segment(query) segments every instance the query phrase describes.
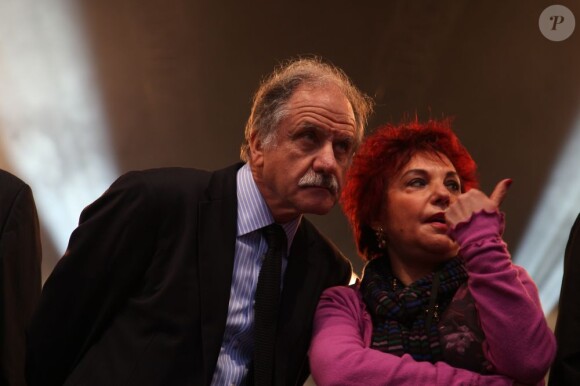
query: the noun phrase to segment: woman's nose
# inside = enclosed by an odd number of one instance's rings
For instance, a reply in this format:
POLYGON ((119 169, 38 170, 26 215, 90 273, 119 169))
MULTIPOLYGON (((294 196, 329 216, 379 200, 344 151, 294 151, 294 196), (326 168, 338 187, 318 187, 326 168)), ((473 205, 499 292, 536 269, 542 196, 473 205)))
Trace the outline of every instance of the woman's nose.
POLYGON ((443 185, 444 186, 437 186, 434 190, 432 194, 432 203, 442 209, 446 209, 450 205, 452 196, 447 187, 443 185))

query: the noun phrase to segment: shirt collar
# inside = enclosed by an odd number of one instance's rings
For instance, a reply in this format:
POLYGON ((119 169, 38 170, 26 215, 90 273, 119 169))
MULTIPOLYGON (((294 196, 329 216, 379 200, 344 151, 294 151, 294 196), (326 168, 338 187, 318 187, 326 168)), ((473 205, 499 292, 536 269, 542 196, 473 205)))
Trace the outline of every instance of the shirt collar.
MULTIPOLYGON (((237 177, 237 196, 238 200, 237 221, 237 237, 241 236, 257 230, 275 222, 269 208, 259 190, 255 182, 248 162, 238 170, 237 177)), ((286 233, 288 241, 288 250, 291 245, 301 220, 302 216, 300 216, 295 219, 281 225, 286 233)))

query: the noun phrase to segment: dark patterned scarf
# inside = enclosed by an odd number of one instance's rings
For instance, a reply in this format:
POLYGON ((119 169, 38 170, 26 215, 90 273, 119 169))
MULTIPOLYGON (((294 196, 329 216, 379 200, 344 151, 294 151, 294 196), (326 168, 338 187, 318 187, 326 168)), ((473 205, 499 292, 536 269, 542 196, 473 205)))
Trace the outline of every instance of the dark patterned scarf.
POLYGON ((361 283, 361 293, 371 315, 373 324, 372 348, 399 356, 408 353, 417 361, 428 361, 433 363, 444 358, 438 326, 440 315, 444 313, 459 287, 466 282, 468 276, 461 260, 456 258, 444 263, 441 269, 415 282, 408 286, 404 286, 391 272, 389 260, 385 257, 380 257, 371 261, 366 265, 363 279, 361 283))

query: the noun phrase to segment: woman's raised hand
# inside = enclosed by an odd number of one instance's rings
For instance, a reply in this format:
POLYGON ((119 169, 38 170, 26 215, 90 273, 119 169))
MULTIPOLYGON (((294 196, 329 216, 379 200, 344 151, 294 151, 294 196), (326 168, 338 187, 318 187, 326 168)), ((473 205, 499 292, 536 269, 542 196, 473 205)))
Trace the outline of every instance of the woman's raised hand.
POLYGON ((512 182, 512 179, 503 179, 498 183, 489 197, 481 191, 476 189, 471 190, 458 196, 456 200, 449 207, 445 213, 446 222, 449 226, 454 227, 459 223, 469 220, 472 214, 484 210, 490 212, 498 210, 501 203, 505 197, 512 182))

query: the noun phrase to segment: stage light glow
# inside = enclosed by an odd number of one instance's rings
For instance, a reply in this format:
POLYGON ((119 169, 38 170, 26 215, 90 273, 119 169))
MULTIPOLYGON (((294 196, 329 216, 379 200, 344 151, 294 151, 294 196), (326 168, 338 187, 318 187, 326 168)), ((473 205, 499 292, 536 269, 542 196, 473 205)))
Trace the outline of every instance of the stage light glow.
POLYGON ((11 169, 32 187, 42 223, 49 232, 59 253, 64 252, 69 235, 74 228, 82 208, 95 199, 112 181, 117 174, 107 137, 106 124, 101 110, 98 88, 93 79, 90 56, 86 49, 73 1, 61 0, 2 0, 0 4, 0 125, 2 152, 11 169))
POLYGON ((570 230, 580 209, 580 184, 578 180, 578 170, 580 163, 580 122, 579 118, 571 135, 567 140, 553 171, 526 232, 514 257, 514 261, 526 268, 538 286, 545 314, 549 313, 557 305, 563 272, 563 257, 570 230))

